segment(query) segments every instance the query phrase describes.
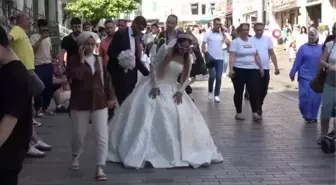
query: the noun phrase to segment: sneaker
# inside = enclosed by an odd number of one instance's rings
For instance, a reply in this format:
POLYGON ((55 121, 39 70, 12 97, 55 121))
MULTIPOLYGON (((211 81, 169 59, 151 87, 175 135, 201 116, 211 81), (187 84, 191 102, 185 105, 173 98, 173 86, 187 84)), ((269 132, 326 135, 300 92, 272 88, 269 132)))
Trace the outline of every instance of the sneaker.
POLYGON ((43 123, 36 121, 34 118, 32 121, 33 126, 38 127, 40 127, 42 124, 43 123))
POLYGON ((47 144, 41 140, 38 140, 35 144, 34 142, 34 147, 42 151, 50 151, 52 148, 53 147, 47 144))
POLYGON ((43 112, 44 115, 49 116, 55 116, 56 114, 56 113, 51 111, 45 110, 43 112))
POLYGON ((35 115, 35 117, 39 117, 39 118, 44 116, 44 113, 41 111, 37 111, 35 115))
POLYGON ((257 113, 253 113, 253 119, 254 121, 258 121, 262 120, 262 116, 257 113))
POLYGON ((40 158, 41 157, 45 157, 46 153, 39 150, 32 145, 30 145, 27 155, 29 157, 36 157, 40 158))
POLYGON ((61 105, 59 106, 57 106, 55 112, 58 113, 64 113, 68 112, 68 110, 65 106, 61 105))
POLYGON ((245 119, 242 113, 237 113, 235 117, 236 120, 245 120, 245 119))
POLYGON ((215 102, 218 103, 220 102, 220 100, 219 96, 215 96, 214 99, 215 102))
POLYGON ((101 167, 99 167, 96 172, 96 177, 94 178, 98 181, 106 181, 107 180, 107 176, 106 175, 101 167))
POLYGON ((73 157, 71 167, 72 170, 79 170, 79 161, 78 157, 73 157))
POLYGON ((213 93, 209 93, 208 95, 208 99, 211 101, 212 101, 214 96, 213 97, 213 93))
POLYGON ((317 144, 320 145, 321 145, 322 141, 324 137, 325 136, 319 136, 318 141, 317 139, 317 144))

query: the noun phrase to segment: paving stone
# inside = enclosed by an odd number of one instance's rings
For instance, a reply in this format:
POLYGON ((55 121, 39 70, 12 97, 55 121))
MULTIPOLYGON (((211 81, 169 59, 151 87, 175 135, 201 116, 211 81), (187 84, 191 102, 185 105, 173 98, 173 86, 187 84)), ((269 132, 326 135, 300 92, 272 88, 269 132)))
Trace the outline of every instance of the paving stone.
MULTIPOLYGON (((335 156, 323 154, 316 142, 319 131, 319 124, 305 124, 300 115, 296 101, 286 95, 289 91, 278 91, 275 87, 267 96, 264 107, 264 120, 260 123, 253 123, 248 102, 244 101, 244 115, 247 119, 243 121, 235 121, 234 116, 235 112, 232 99, 233 93, 228 80, 223 80, 224 85, 221 96, 222 100, 220 104, 216 104, 207 100, 207 95, 205 86, 202 82, 194 84, 194 90, 193 97, 197 106, 200 110, 208 124, 215 142, 222 154, 224 159, 223 163, 197 169, 188 168, 168 169, 159 169, 147 168, 138 170, 132 169, 125 169, 121 165, 108 162, 106 172, 110 181, 98 184, 127 185, 256 185, 274 185, 278 184, 295 185, 328 185, 335 184, 335 156)), ((92 185, 97 184, 94 179, 95 165, 94 139, 91 125, 89 125, 84 152, 81 162, 81 171, 73 173, 69 168, 71 162, 70 129, 70 120, 67 114, 41 119, 44 125, 37 129, 39 136, 52 145, 53 149, 46 158, 25 160, 24 168, 20 176, 20 184, 25 185, 92 185)))

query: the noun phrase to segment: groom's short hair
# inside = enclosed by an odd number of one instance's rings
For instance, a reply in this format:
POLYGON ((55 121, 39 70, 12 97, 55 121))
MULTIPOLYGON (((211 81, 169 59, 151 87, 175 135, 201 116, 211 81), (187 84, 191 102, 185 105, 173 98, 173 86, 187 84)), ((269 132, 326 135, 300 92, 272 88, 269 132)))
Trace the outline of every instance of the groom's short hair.
POLYGON ((145 18, 145 17, 142 16, 138 16, 134 18, 133 22, 138 25, 140 25, 146 28, 147 26, 147 22, 145 18))

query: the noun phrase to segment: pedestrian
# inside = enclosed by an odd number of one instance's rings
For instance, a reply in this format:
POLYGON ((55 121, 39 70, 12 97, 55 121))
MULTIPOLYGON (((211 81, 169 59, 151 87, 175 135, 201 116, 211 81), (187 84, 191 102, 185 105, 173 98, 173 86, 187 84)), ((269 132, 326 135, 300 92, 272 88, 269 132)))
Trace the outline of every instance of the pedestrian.
POLYGON ((249 97, 253 115, 253 119, 256 121, 263 119, 260 114, 261 107, 260 94, 260 83, 261 79, 264 75, 264 71, 259 54, 257 50, 253 44, 248 34, 250 25, 246 23, 242 23, 240 26, 240 30, 239 37, 232 41, 229 51, 230 51, 230 56, 229 62, 230 70, 229 75, 232 80, 234 88, 234 103, 236 110, 236 114, 235 118, 238 120, 243 120, 245 119, 242 113, 242 102, 245 84, 249 93, 249 97))
MULTIPOLYGON (((40 79, 35 72, 34 58, 34 51, 29 38, 26 33, 30 27, 30 23, 29 16, 24 13, 19 13, 16 17, 16 24, 9 33, 8 36, 11 46, 16 55, 19 57, 20 61, 24 64, 28 71, 29 75, 29 81, 31 88, 31 95, 34 96, 38 95, 43 92, 44 87, 44 83, 40 79)), ((50 150, 51 146, 42 141, 37 135, 34 128, 32 130, 32 141, 28 153, 29 156, 37 157, 41 157, 45 156, 45 153, 39 150, 50 150)), ((33 119, 32 120, 33 124, 39 126, 42 124, 33 119)), ((34 112, 31 113, 34 115, 34 112)))
POLYGON ((270 37, 266 35, 264 35, 264 24, 262 23, 255 23, 254 25, 254 29, 255 35, 251 37, 251 40, 253 44, 256 48, 259 54, 264 71, 264 75, 261 79, 260 86, 260 93, 261 99, 260 97, 261 105, 260 113, 262 116, 262 106, 264 103, 265 98, 267 94, 270 78, 270 72, 269 68, 270 58, 272 61, 275 69, 274 74, 276 75, 280 74, 280 71, 278 67, 277 57, 276 56, 273 47, 274 49, 273 43, 270 37))
POLYGON ((35 55, 35 71, 37 75, 42 81, 45 87, 42 93, 35 96, 34 101, 34 105, 37 117, 42 117, 46 115, 55 115, 54 112, 48 110, 51 100, 53 96, 53 71, 52 58, 51 54, 52 46, 51 40, 49 35, 48 24, 47 20, 43 19, 39 19, 37 22, 39 33, 34 34, 30 37, 31 43, 33 47, 35 55))
POLYGON ((204 35, 202 46, 202 51, 208 59, 209 76, 208 83, 208 99, 212 101, 213 99, 216 103, 220 103, 220 96, 219 98, 221 87, 223 70, 224 66, 224 57, 222 48, 224 44, 229 47, 230 43, 230 40, 223 30, 221 21, 218 17, 213 20, 213 28, 204 35), (215 88, 215 92, 213 94, 213 87, 216 80, 215 88))
POLYGON ((291 80, 294 81, 296 73, 298 73, 298 78, 297 78, 299 86, 299 108, 302 116, 306 123, 316 123, 319 109, 321 101, 321 95, 313 91, 310 86, 310 82, 314 79, 317 74, 319 66, 319 60, 322 54, 322 46, 318 44, 319 33, 315 28, 311 28, 308 33, 308 43, 302 45, 299 49, 294 63, 289 75, 291 80))
POLYGON ((0 185, 18 185, 18 176, 22 168, 22 164, 29 148, 32 134, 32 98, 29 87, 29 83, 30 76, 26 68, 10 47, 10 43, 7 37, 5 30, 0 25, 0 87, 2 87, 0 93, 0 173, 0 185))
POLYGON ((103 64, 102 59, 93 53, 96 41, 95 40, 95 33, 91 32, 82 32, 76 39, 79 49, 78 53, 71 56, 68 61, 67 70, 68 79, 70 79, 71 94, 70 103, 70 110, 72 122, 72 170, 79 170, 79 159, 83 151, 84 141, 88 124, 92 122, 95 130, 96 140, 96 152, 97 156, 96 165, 96 180, 101 181, 107 180, 107 177, 103 169, 106 162, 108 142, 108 108, 113 108, 117 102, 116 99, 109 74, 103 64))

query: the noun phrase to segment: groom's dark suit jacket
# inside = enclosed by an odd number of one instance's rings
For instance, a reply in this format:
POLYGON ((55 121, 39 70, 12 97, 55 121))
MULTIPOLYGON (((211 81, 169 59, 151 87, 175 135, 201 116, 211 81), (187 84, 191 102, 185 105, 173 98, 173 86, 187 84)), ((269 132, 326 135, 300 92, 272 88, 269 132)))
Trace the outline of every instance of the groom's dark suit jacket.
POLYGON ((135 47, 136 65, 133 70, 129 70, 126 74, 123 68, 118 64, 119 62, 117 58, 120 53, 131 48, 130 43, 129 27, 124 29, 121 29, 116 32, 110 45, 108 50, 109 60, 107 67, 111 75, 113 84, 119 104, 120 104, 126 99, 129 94, 131 94, 137 82, 138 73, 137 70, 138 70, 145 76, 149 76, 149 71, 141 61, 141 55, 140 42, 136 35, 135 38, 135 47))

